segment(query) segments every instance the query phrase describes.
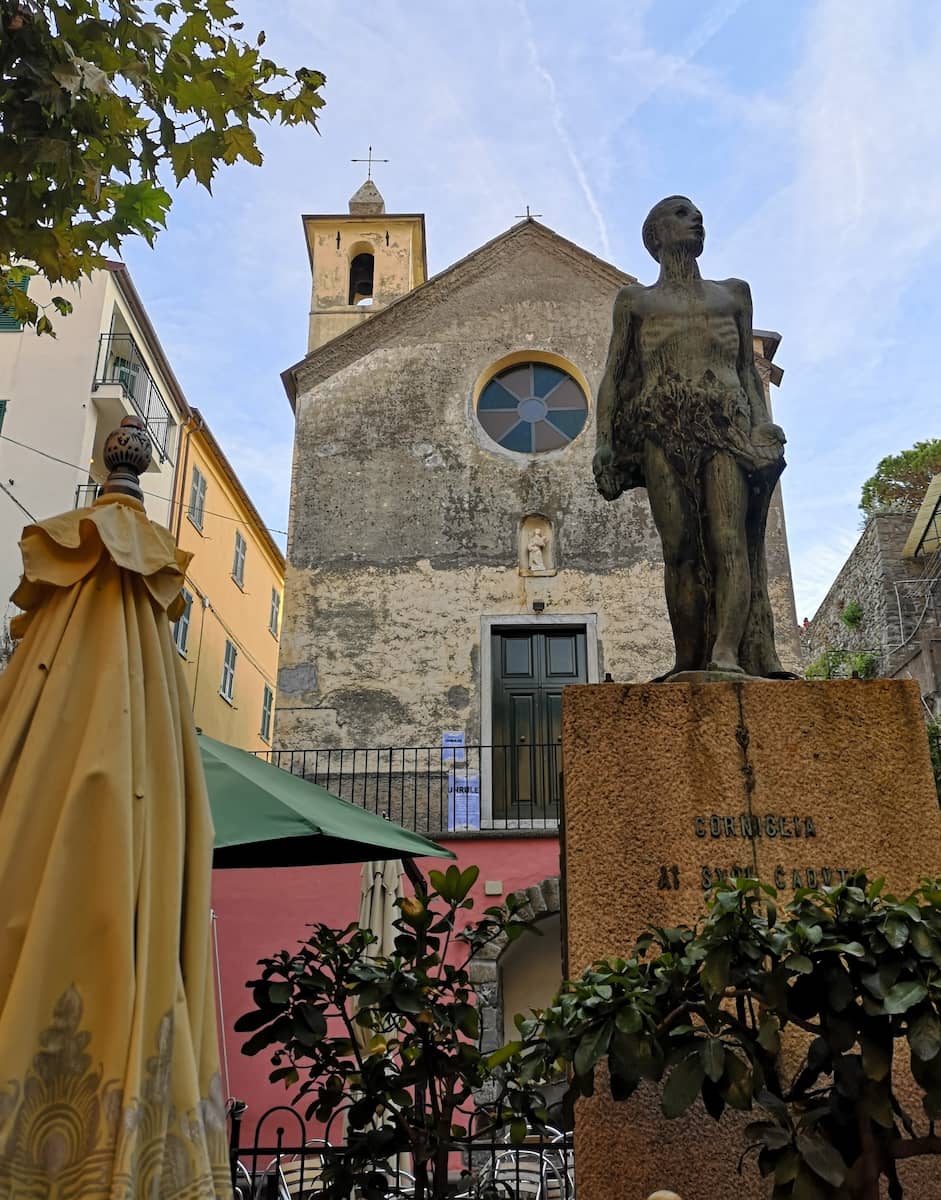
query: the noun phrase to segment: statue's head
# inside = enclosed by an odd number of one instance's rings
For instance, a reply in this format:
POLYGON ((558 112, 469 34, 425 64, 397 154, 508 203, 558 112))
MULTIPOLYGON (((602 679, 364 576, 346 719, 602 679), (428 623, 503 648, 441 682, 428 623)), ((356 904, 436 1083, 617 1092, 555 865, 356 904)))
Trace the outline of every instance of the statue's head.
POLYGON ((702 253, 705 237, 702 214, 689 198, 681 196, 671 196, 657 203, 650 211, 643 224, 642 235, 644 245, 655 261, 660 262, 663 246, 685 246, 696 258, 702 253))

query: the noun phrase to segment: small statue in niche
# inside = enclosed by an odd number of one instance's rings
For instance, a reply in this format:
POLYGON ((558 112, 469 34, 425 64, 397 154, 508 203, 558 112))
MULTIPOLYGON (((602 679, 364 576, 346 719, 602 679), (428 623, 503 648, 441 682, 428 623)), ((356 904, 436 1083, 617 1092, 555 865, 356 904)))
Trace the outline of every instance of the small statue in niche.
POLYGON ((523 517, 518 528, 518 560, 520 572, 524 575, 535 576, 554 575, 557 567, 554 534, 550 520, 542 514, 532 513, 523 517))
POLYGON ((526 546, 529 571, 540 572, 547 570, 543 552, 548 544, 547 534, 541 529, 537 527, 530 531, 526 546))

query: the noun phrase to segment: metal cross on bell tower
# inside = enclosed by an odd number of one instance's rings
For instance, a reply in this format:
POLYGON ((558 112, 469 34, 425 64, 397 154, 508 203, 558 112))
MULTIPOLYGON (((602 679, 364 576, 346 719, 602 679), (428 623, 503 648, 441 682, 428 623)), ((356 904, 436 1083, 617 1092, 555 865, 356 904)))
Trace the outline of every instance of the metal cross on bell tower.
POLYGON ((356 163, 367 162, 368 167, 367 180, 371 179, 371 170, 373 163, 388 163, 390 160, 383 158, 373 158, 373 149, 371 145, 368 148, 368 155, 367 159, 355 158, 349 161, 356 163))

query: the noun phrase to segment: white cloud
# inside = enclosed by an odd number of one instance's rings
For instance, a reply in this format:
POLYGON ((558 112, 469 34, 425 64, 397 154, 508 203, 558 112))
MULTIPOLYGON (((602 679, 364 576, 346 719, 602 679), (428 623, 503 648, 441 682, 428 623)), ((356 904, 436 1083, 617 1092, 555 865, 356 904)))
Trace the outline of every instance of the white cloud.
POLYGON ((792 549, 792 571, 794 575, 796 608, 799 621, 814 615, 859 538, 861 532, 847 530, 835 531, 827 529, 826 535, 792 549))
POLYGON ((848 345, 874 364, 893 348, 892 324, 899 301, 923 252, 941 245, 941 208, 935 198, 941 189, 941 125, 935 120, 941 98, 941 25, 935 12, 903 0, 888 6, 851 0, 819 0, 806 29, 805 57, 792 81, 788 106, 795 131, 793 175, 784 170, 785 182, 749 220, 736 239, 763 255, 766 275, 777 278, 791 340, 804 360, 814 362, 844 354, 848 345))
POLYGON ((606 258, 611 258, 611 247, 605 220, 585 170, 566 127, 565 116, 554 79, 543 64, 536 44, 532 22, 525 0, 519 0, 519 8, 525 31, 525 42, 533 70, 546 86, 553 126, 566 155, 575 173, 581 191, 597 224, 602 252, 606 258))

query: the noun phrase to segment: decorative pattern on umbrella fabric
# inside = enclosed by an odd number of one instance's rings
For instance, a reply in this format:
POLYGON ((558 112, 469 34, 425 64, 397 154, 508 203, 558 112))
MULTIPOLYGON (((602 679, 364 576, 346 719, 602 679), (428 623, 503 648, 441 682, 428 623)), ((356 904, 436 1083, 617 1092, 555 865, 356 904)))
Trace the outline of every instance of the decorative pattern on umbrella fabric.
POLYGON ((27 1197, 82 1197, 109 1189, 111 1195, 132 1197, 173 1196, 183 1200, 201 1200, 228 1186, 227 1174, 214 1177, 207 1169, 204 1146, 212 1145, 212 1157, 221 1164, 227 1155, 227 1132, 220 1076, 211 1078, 209 1095, 190 1111, 178 1114, 172 1103, 169 1086, 173 1062, 173 1024, 171 1011, 164 1014, 156 1031, 152 1055, 147 1058, 139 1096, 126 1103, 119 1079, 104 1079, 94 1059, 95 1042, 90 1032, 80 1028, 84 1008, 79 993, 71 987, 59 1000, 25 1080, 7 1082, 0 1092, 0 1177, 13 1185, 12 1195, 27 1197), (16 1116, 7 1133, 5 1116, 15 1110, 16 1116), (52 1179, 57 1191, 47 1190, 52 1179))

